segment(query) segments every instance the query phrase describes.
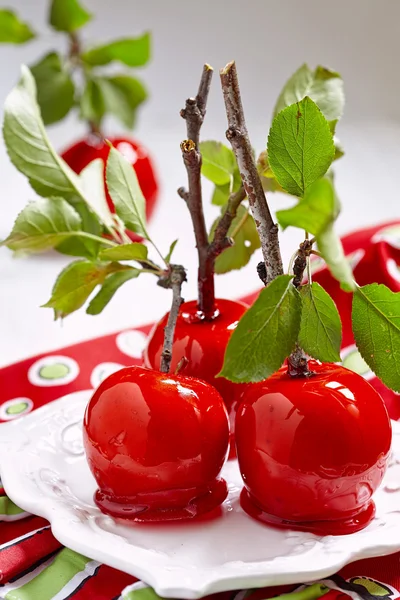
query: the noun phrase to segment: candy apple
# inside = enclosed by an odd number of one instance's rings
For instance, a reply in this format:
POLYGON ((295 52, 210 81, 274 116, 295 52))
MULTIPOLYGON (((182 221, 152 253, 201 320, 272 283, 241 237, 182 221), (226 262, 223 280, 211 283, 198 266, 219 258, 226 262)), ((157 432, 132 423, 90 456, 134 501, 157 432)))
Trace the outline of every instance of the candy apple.
MULTIPOLYGON (((197 301, 190 301, 182 304, 176 325, 174 337, 171 369, 173 373, 182 358, 186 357, 188 361, 183 374, 202 379, 211 384, 218 390, 223 399, 229 415, 231 427, 231 446, 234 451, 233 435, 237 401, 245 385, 239 385, 231 382, 226 379, 216 377, 222 367, 226 347, 229 339, 239 320, 244 313, 247 307, 244 303, 223 299, 215 299, 215 316, 208 320, 204 318, 198 307, 197 301)), ((159 370, 163 346, 164 329, 168 319, 168 313, 154 327, 150 334, 148 344, 144 353, 145 366, 159 370)))
POLYGON ((227 484, 219 475, 227 456, 229 440, 229 427, 227 415, 221 396, 212 386, 202 381, 181 375, 171 375, 136 366, 122 369, 105 379, 89 401, 84 420, 84 443, 89 466, 99 486, 94 499, 102 511, 116 517, 128 518, 140 522, 189 519, 213 510, 223 502, 227 494, 227 484))
POLYGON ((236 439, 239 464, 245 486, 241 498, 242 508, 258 520, 269 524, 310 531, 319 534, 345 534, 354 532, 366 526, 374 516, 375 507, 371 497, 383 478, 387 464, 391 442, 391 425, 382 399, 376 390, 359 375, 341 366, 310 361, 309 367, 315 375, 305 378, 294 378, 289 376, 285 367, 264 382, 250 386, 243 396, 236 418, 236 439))
MULTIPOLYGON (((129 138, 109 138, 109 142, 123 154, 128 161, 130 161, 135 170, 141 188, 146 201, 146 215, 148 219, 151 216, 156 202, 158 189, 157 183, 152 162, 146 149, 136 141, 129 138)), ((104 140, 93 136, 77 142, 63 152, 62 157, 73 170, 78 174, 92 161, 99 158, 106 164, 110 148, 104 140)), ((111 210, 113 210, 113 203, 106 189, 106 193, 107 201, 111 210)), ((137 235, 129 231, 128 233, 133 241, 139 239, 137 235)))

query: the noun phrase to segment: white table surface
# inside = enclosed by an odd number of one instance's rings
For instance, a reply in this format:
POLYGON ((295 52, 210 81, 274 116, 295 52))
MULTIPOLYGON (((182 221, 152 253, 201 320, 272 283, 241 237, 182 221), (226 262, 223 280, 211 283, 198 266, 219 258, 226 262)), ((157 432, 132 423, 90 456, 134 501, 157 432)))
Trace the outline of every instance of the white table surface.
MULTIPOLYGON (((92 40, 137 32, 150 27, 154 33, 154 59, 152 65, 141 73, 152 91, 152 98, 143 110, 140 126, 134 135, 144 142, 154 155, 161 186, 160 201, 150 226, 150 233, 165 252, 172 240, 179 238, 174 260, 184 262, 189 271, 189 281, 183 290, 186 300, 194 297, 196 289, 196 261, 189 217, 175 190, 186 181, 178 144, 184 137, 184 124, 177 114, 186 96, 194 94, 203 60, 221 67, 232 58, 237 59, 249 129, 254 147, 263 149, 275 98, 286 77, 303 61, 325 63, 341 71, 346 79, 347 103, 345 116, 338 130, 347 155, 337 163, 337 185, 344 208, 337 227, 342 234, 354 228, 400 217, 398 170, 400 162, 400 118, 399 105, 400 79, 397 66, 400 50, 397 29, 400 18, 400 4, 392 0, 382 3, 364 0, 337 0, 334 16, 332 7, 317 0, 305 0, 301 8, 292 0, 269 1, 247 0, 245 12, 241 1, 234 0, 229 3, 206 0, 193 28, 193 6, 181 0, 164 2, 160 0, 144 3, 115 0, 111 2, 88 0, 85 5, 97 10, 98 19, 87 31, 92 40), (189 46, 186 51, 181 50, 186 42, 189 46), (229 26, 221 27, 225 19, 229 26)), ((48 299, 56 274, 70 261, 68 257, 47 254, 32 258, 15 260, 7 249, 0 249, 0 366, 37 353, 156 319, 169 307, 169 293, 157 287, 151 276, 127 283, 100 316, 90 317, 81 310, 61 323, 53 321, 52 310, 39 308, 48 299)), ((11 165, 1 141, 0 146, 0 239, 8 233, 18 212, 34 195, 26 181, 11 165)), ((59 39, 48 33, 44 39, 21 48, 1 46, 0 105, 16 80, 19 63, 32 61, 59 39)), ((260 286, 254 269, 259 259, 258 253, 245 270, 216 278, 218 295, 237 298, 260 286)), ((223 138, 226 126, 218 78, 216 74, 202 139, 223 138)), ((61 148, 80 136, 84 130, 73 117, 48 130, 56 147, 61 148)), ((12 6, 42 29, 46 4, 45 0, 13 0, 12 6)), ((282 249, 286 265, 299 239, 293 229, 282 235, 282 249)), ((288 199, 271 195, 271 208, 288 206, 288 199)), ((206 202, 207 219, 210 224, 218 211, 206 202)), ((107 125, 108 133, 119 130, 113 121, 107 125)), ((206 184, 204 196, 208 199, 211 188, 206 184)))

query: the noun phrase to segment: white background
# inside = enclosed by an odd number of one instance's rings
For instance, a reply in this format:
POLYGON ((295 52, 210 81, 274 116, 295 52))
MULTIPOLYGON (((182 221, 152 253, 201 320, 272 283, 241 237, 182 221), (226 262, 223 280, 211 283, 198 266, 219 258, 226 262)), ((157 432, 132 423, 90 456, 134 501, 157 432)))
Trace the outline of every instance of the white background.
MULTIPOLYGON (((160 202, 150 227, 151 234, 165 252, 172 240, 179 237, 175 258, 188 266, 190 279, 184 290, 186 299, 193 298, 196 290, 195 256, 189 218, 175 191, 185 182, 185 172, 181 162, 179 143, 185 136, 184 125, 178 114, 186 96, 195 94, 203 62, 209 62, 217 69, 233 58, 237 61, 242 92, 252 142, 259 152, 264 146, 273 105, 284 82, 296 68, 306 61, 312 66, 320 63, 340 71, 344 77, 347 101, 346 112, 338 130, 347 155, 336 164, 337 184, 344 208, 338 224, 340 232, 400 216, 399 189, 400 127, 400 3, 396 0, 338 0, 334 3, 320 0, 225 0, 201 0, 197 2, 180 0, 86 0, 86 5, 97 17, 84 31, 85 40, 92 43, 149 30, 153 32, 153 59, 150 66, 138 72, 151 90, 151 99, 141 112, 139 126, 134 135, 147 145, 155 159, 161 187, 160 202)), ((67 257, 48 254, 26 260, 14 260, 7 249, 0 249, 0 366, 33 354, 158 318, 168 307, 169 293, 157 287, 150 276, 128 283, 99 317, 87 316, 83 310, 67 318, 63 324, 52 322, 52 311, 38 307, 48 299, 55 276, 68 261, 67 257)), ((43 34, 40 39, 22 47, 0 46, 0 106, 17 80, 20 62, 31 63, 53 48, 65 49, 63 35, 52 33, 46 25, 47 2, 43 0, 10 0, 9 4, 43 34)), ((2 142, 0 142, 0 238, 7 235, 18 212, 34 195, 24 178, 9 162, 2 142)), ((217 278, 218 294, 230 297, 239 296, 259 287, 254 267, 259 257, 255 257, 244 271, 217 278)), ((226 124, 217 72, 213 84, 203 138, 223 139, 226 124)), ((85 130, 73 115, 62 123, 48 130, 56 148, 61 149, 81 136, 85 130)), ((288 261, 298 239, 290 229, 282 238, 284 259, 288 261)), ((113 120, 106 124, 108 135, 121 130, 113 120)), ((287 204, 285 198, 271 197, 272 208, 287 204)), ((215 208, 207 206, 207 217, 210 223, 217 213, 215 208)), ((210 188, 205 186, 205 196, 208 202, 210 188)))

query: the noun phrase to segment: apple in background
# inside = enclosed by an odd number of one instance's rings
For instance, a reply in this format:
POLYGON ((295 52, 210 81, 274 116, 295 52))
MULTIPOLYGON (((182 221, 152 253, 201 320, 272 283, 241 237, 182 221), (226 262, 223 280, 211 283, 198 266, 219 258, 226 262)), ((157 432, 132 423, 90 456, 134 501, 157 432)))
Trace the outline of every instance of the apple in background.
MULTIPOLYGON (((171 366, 171 372, 175 371, 181 359, 185 356, 188 361, 182 372, 186 375, 202 379, 216 388, 222 396, 230 418, 231 434, 231 458, 235 455, 234 436, 234 429, 236 409, 240 397, 247 384, 235 384, 224 378, 215 377, 222 368, 226 346, 239 320, 247 309, 247 305, 241 302, 222 299, 215 299, 215 306, 216 310, 214 318, 206 321, 199 312, 197 301, 184 302, 181 306, 175 330, 171 366)), ((163 347, 164 331, 168 318, 167 313, 153 328, 149 336, 149 340, 144 353, 144 363, 148 368, 159 369, 163 347)))
MULTIPOLYGON (((108 140, 115 148, 121 152, 134 168, 144 196, 146 200, 146 214, 148 220, 154 209, 158 193, 158 186, 152 162, 146 149, 138 142, 129 138, 108 138, 108 140)), ((72 145, 61 154, 62 157, 72 170, 78 174, 92 161, 99 158, 106 164, 110 148, 104 140, 91 136, 72 145)), ((114 206, 105 184, 107 201, 110 208, 114 213, 114 206)), ((134 242, 140 239, 134 232, 126 232, 134 242)))
POLYGON ((189 519, 213 510, 223 502, 227 495, 227 484, 219 475, 227 457, 229 442, 229 427, 227 414, 221 396, 210 384, 190 377, 162 373, 141 367, 135 366, 121 369, 104 380, 94 394, 87 407, 84 419, 84 443, 89 466, 98 484, 95 501, 102 511, 113 516, 141 522, 189 519))
POLYGON ((245 486, 241 497, 242 507, 253 517, 268 524, 310 531, 319 535, 339 535, 356 532, 368 525, 375 513, 375 507, 371 497, 381 482, 387 466, 391 443, 391 425, 383 400, 377 391, 361 376, 339 365, 309 361, 309 368, 316 374, 306 378, 291 378, 284 367, 266 381, 250 386, 244 395, 236 417, 236 440, 239 465, 245 486))

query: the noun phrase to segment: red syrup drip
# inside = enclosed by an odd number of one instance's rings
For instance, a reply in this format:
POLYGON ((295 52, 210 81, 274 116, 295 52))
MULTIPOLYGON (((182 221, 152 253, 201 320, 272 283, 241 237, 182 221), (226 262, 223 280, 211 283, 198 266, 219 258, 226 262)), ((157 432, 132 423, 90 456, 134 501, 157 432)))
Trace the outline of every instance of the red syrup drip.
POLYGON ((228 489, 225 480, 221 478, 216 480, 205 489, 195 488, 184 490, 172 490, 151 494, 139 494, 134 497, 119 497, 96 490, 94 500, 101 511, 115 518, 121 518, 143 523, 177 521, 196 519, 204 514, 212 512, 222 504, 228 495, 228 489))
MULTIPOLYGON (((230 423, 230 453, 229 458, 236 458, 236 453, 234 433, 236 409, 240 402, 242 395, 248 384, 235 384, 223 378, 216 377, 222 368, 226 347, 234 329, 247 308, 244 303, 223 299, 215 299, 215 313, 213 319, 207 321, 198 309, 197 301, 184 302, 181 307, 175 330, 171 367, 170 371, 174 373, 180 361, 184 356, 188 359, 188 363, 181 372, 185 375, 202 379, 215 387, 221 395, 228 412, 230 423)), ((148 368, 159 369, 164 337, 164 330, 168 317, 168 313, 154 327, 149 337, 149 341, 144 354, 144 363, 148 368)))
POLYGON ((262 510, 254 501, 254 500, 245 488, 241 492, 240 501, 241 506, 246 513, 253 518, 261 522, 270 526, 298 531, 310 532, 316 535, 322 536, 333 535, 346 535, 354 533, 363 529, 371 523, 375 515, 375 503, 371 500, 364 506, 354 513, 335 520, 293 521, 277 517, 269 514, 262 510))

